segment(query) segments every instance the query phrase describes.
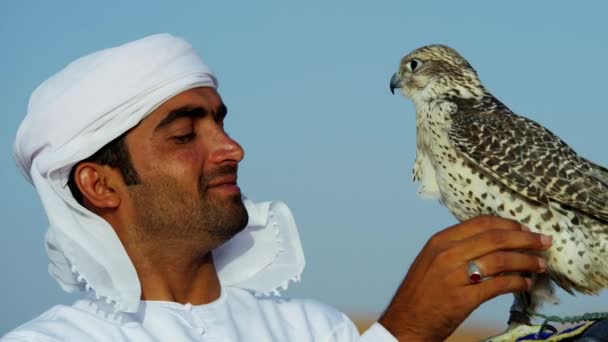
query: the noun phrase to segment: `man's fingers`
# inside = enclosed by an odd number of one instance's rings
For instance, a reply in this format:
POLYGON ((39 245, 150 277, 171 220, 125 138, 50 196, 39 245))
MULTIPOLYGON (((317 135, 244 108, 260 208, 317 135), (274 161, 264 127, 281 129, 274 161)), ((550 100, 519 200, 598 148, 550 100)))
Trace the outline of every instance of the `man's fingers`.
POLYGON ((519 231, 527 229, 518 222, 494 216, 480 216, 450 227, 436 234, 434 238, 435 238, 445 241, 454 241, 466 239, 488 230, 508 230, 519 231))
MULTIPOLYGON (((486 277, 495 276, 505 272, 526 272, 541 273, 545 271, 546 267, 546 261, 538 256, 513 252, 500 251, 491 253, 474 260, 475 264, 479 267, 482 277, 486 277)), ((462 277, 465 284, 469 283, 469 278, 467 274, 467 265, 462 266, 462 277)))
POLYGON ((532 280, 516 274, 511 274, 507 275, 502 275, 488 279, 482 282, 468 286, 468 290, 474 291, 475 295, 478 297, 476 302, 481 303, 500 295, 513 292, 521 292, 528 291, 532 285, 532 280))
POLYGON ((551 246, 552 242, 551 237, 546 235, 533 233, 525 231, 503 230, 496 229, 477 234, 456 244, 444 252, 448 258, 457 258, 464 262, 480 258, 480 257, 495 251, 502 250, 544 250, 551 246))

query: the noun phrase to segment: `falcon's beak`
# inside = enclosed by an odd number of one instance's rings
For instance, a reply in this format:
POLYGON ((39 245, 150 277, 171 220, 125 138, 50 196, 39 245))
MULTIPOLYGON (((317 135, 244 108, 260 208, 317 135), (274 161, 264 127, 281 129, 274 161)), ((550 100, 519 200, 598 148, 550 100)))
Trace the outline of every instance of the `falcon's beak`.
POLYGON ((402 86, 402 83, 401 85, 402 80, 401 76, 397 73, 394 73, 391 78, 390 83, 390 90, 393 95, 394 93, 394 89, 403 87, 402 86))

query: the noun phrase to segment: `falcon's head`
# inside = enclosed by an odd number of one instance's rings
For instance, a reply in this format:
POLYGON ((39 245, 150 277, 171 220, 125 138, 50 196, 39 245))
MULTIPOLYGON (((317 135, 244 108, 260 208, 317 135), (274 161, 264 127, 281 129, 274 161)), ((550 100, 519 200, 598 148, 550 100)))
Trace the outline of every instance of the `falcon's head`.
POLYGON ((401 61, 399 69, 392 77, 390 83, 390 89, 393 94, 395 88, 401 88, 404 95, 409 98, 416 104, 427 102, 440 98, 450 97, 469 98, 479 98, 483 96, 485 91, 474 69, 456 50, 444 45, 429 45, 417 49, 405 56, 401 61))

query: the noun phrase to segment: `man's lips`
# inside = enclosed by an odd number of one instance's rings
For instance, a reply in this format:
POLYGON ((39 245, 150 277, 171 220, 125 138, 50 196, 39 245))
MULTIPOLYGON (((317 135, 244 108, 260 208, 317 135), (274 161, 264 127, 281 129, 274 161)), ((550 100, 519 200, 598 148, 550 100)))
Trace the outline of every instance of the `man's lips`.
POLYGON ((238 190, 237 180, 237 176, 238 175, 234 174, 233 175, 229 175, 221 176, 215 178, 211 181, 208 183, 207 187, 210 188, 237 188, 238 190))

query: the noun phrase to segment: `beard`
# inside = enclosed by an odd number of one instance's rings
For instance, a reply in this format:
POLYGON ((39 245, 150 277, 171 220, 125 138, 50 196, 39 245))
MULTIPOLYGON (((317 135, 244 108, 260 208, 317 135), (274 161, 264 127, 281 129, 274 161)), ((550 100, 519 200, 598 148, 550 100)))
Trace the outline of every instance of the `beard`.
POLYGON ((217 169, 199 179, 199 196, 184 190, 176 179, 168 176, 163 176, 148 180, 143 180, 138 184, 129 186, 135 209, 136 221, 135 233, 138 240, 148 242, 152 240, 167 241, 184 241, 200 243, 210 251, 227 241, 244 229, 248 221, 248 216, 240 194, 224 196, 219 196, 207 190, 207 184, 216 177, 235 174, 238 168, 232 166, 225 166, 217 169))

